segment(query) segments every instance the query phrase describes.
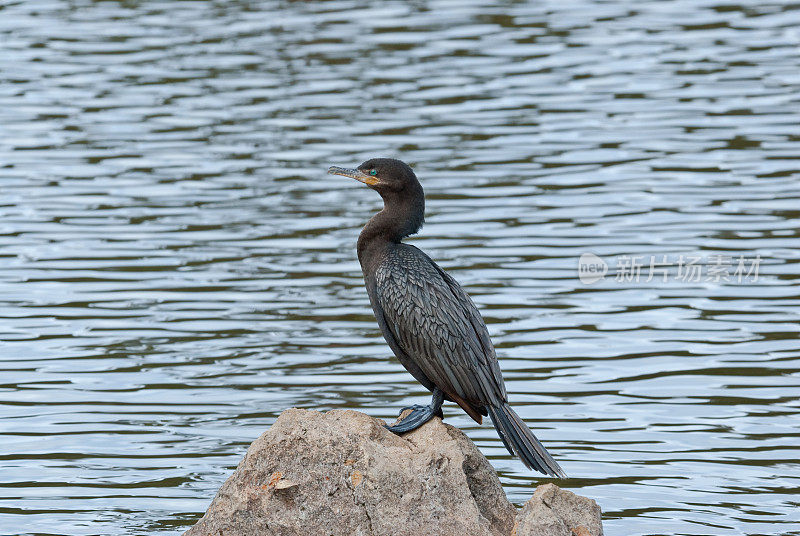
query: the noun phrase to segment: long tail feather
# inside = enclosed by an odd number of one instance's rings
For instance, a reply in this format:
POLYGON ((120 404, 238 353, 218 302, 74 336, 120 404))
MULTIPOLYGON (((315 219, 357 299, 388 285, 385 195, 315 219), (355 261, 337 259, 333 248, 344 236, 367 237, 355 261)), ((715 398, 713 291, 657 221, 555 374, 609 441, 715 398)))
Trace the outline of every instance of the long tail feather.
POLYGON ((488 407, 494 425, 507 450, 513 455, 518 456, 529 469, 534 469, 542 473, 555 477, 566 478, 566 475, 559 465, 547 451, 522 420, 506 402, 500 405, 488 407))

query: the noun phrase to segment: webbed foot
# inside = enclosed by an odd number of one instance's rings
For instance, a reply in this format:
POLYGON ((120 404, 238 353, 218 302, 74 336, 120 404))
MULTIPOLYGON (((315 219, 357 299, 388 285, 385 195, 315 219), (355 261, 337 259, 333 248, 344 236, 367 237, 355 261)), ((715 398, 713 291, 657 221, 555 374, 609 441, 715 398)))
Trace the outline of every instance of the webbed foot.
POLYGON ((415 405, 401 409, 400 417, 407 409, 412 411, 393 425, 386 425, 386 428, 393 433, 398 434, 409 432, 418 428, 430 420, 435 414, 433 410, 430 406, 415 405))
POLYGON ((419 405, 415 405, 403 408, 398 417, 398 421, 391 425, 385 425, 388 430, 396 434, 402 434, 417 429, 435 416, 442 418, 442 405, 444 397, 442 391, 437 388, 434 390, 431 405, 427 406, 419 405), (407 410, 411 411, 403 417, 403 415, 407 410))

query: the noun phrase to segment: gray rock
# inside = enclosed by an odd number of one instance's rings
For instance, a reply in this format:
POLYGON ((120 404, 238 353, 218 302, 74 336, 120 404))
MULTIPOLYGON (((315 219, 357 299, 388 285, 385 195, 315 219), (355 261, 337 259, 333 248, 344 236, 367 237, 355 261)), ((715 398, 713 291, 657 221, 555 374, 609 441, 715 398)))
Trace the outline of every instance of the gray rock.
POLYGON ((602 536, 601 511, 596 502, 588 498, 579 496, 550 483, 538 487, 531 498, 516 517, 512 536, 602 536))
POLYGON ((188 536, 319 535, 412 535, 507 536, 511 531, 516 510, 507 500, 494 470, 472 442, 461 432, 436 418, 419 429, 400 437, 383 428, 383 422, 356 411, 333 410, 327 413, 306 410, 291 409, 282 413, 273 426, 251 445, 235 472, 223 485, 203 518, 184 535, 188 536))
POLYGON ((584 522, 590 533, 575 533, 579 536, 601 535, 598 505, 552 485, 540 486, 515 521, 516 508, 508 502, 494 469, 465 434, 435 418, 419 429, 399 437, 384 428, 383 422, 356 411, 336 410, 325 413, 291 408, 281 414, 273 426, 252 444, 234 473, 222 486, 203 518, 183 536, 239 536, 346 535, 381 536, 385 535, 508 536, 515 529, 517 536, 571 535, 570 529, 584 522), (589 514, 579 510, 593 506, 589 514), (545 516, 540 524, 536 515, 545 516))

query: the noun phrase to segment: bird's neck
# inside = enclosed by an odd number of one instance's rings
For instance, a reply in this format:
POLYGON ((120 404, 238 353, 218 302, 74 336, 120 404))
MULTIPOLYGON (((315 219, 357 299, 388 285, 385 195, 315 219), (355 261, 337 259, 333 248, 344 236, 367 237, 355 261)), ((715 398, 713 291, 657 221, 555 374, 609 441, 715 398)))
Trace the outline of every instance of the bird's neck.
POLYGON ((384 208, 370 219, 360 234, 358 241, 358 255, 363 267, 366 260, 377 260, 381 252, 394 244, 400 243, 402 239, 419 231, 424 221, 424 196, 420 188, 419 194, 414 196, 393 198, 384 198, 384 208))

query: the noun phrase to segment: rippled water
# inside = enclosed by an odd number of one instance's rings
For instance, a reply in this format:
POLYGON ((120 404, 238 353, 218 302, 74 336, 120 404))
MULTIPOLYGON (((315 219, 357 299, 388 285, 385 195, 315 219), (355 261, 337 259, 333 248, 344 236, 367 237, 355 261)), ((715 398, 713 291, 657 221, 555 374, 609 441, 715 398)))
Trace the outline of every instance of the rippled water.
MULTIPOLYGON (((563 485, 602 504, 607 534, 800 534, 800 344, 799 240, 800 112, 800 5, 791 2, 655 1, 430 2, 42 1, 0 3, 0 432, 0 534, 177 534, 197 520, 246 448, 286 407, 355 408, 386 419, 427 396, 391 356, 373 321, 355 254, 356 234, 380 203, 379 196, 354 182, 323 174, 328 165, 354 165, 371 156, 395 155, 415 165, 428 195, 428 224, 414 241, 462 282, 485 314, 515 406, 571 476, 563 485), (708 278, 716 255, 760 263, 758 278, 708 278), (671 262, 700 256, 704 275, 699 282, 676 273, 648 278, 650 259, 671 262), (578 258, 589 251, 610 265, 605 280, 588 286, 578 279, 578 258), (624 271, 627 256, 645 263, 639 280, 624 271)), ((477 426, 451 405, 444 413, 475 440, 497 468, 511 500, 521 504, 541 479, 506 454, 490 425, 477 426)))

